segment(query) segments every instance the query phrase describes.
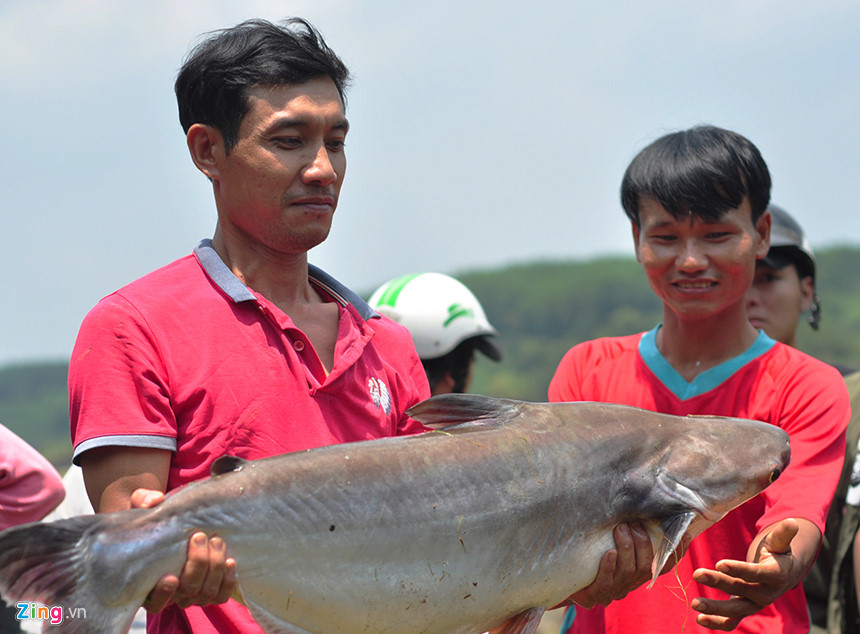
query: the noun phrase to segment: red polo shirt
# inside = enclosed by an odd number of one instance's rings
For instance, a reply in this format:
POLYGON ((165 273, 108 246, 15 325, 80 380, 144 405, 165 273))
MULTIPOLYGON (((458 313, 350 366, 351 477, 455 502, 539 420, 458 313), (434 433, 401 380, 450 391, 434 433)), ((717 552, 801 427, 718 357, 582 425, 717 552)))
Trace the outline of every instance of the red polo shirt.
MULTIPOLYGON (((339 304, 339 322, 333 369, 326 375, 308 339, 278 307, 240 282, 204 240, 193 253, 141 278, 100 301, 83 322, 72 355, 69 372, 71 427, 76 463, 83 452, 99 446, 148 447, 173 451, 167 489, 208 476, 211 462, 225 454, 254 459, 325 445, 420 432, 424 428, 404 415, 407 408, 430 396, 426 376, 407 329, 376 313, 357 296, 318 269, 311 267, 310 281, 323 297, 339 304)), ((245 609, 231 601, 224 605, 185 610, 190 620, 211 621, 212 625, 191 628, 181 627, 182 615, 178 609, 163 611, 161 631, 250 631, 243 617, 233 630, 227 625, 245 609)))

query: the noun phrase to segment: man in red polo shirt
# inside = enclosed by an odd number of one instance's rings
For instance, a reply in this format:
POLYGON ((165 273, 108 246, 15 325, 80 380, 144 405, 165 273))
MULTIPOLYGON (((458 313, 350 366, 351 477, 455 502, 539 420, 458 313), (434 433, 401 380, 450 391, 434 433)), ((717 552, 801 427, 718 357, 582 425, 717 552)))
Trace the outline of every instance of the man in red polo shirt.
MULTIPOLYGON (((295 19, 282 26, 253 20, 212 35, 191 52, 175 81, 180 116, 193 162, 212 184, 217 214, 215 236, 200 243, 192 254, 143 277, 103 299, 84 319, 71 359, 69 381, 74 460, 82 466, 90 499, 98 512, 126 509, 159 501, 161 493, 208 475, 211 462, 226 453, 250 460, 328 444, 413 433, 424 429, 405 415, 406 409, 429 396, 428 382, 407 330, 373 311, 365 302, 329 276, 308 264, 307 251, 327 238, 345 172, 344 142, 348 129, 343 94, 349 71, 308 23, 295 19)), ((151 595, 149 632, 259 632, 243 605, 227 599, 235 585, 235 562, 226 558, 224 541, 198 533, 191 537, 187 564, 180 577, 166 576, 151 595)))

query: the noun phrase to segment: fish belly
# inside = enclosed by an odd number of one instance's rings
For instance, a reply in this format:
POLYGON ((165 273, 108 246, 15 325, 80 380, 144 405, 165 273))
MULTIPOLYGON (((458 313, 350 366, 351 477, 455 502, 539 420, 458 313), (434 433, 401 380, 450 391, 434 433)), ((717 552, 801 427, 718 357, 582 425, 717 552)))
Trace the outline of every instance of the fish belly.
MULTIPOLYGON (((365 531, 329 525, 314 535, 307 533, 285 538, 277 552, 264 551, 262 539, 230 540, 237 563, 242 596, 256 620, 275 631, 324 632, 333 634, 422 632, 428 634, 484 631, 531 607, 550 608, 593 580, 602 554, 614 544, 610 527, 598 529, 573 540, 570 534, 556 529, 557 523, 536 518, 500 518, 489 514, 481 521, 452 518, 419 526, 377 527, 365 531)), ((264 542, 271 543, 271 532, 264 542)))

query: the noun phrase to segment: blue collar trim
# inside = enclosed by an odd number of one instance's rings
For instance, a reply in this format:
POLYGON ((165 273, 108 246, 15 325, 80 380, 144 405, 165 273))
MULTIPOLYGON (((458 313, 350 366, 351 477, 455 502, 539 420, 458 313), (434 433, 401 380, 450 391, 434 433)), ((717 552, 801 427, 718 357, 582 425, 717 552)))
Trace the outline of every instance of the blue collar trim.
MULTIPOLYGON (((227 266, 213 248, 211 239, 203 239, 194 250, 195 255, 206 273, 219 288, 235 302, 250 301, 256 301, 255 295, 227 266)), ((381 317, 358 295, 316 266, 308 264, 308 273, 310 282, 327 293, 342 306, 352 305, 364 320, 381 317)))
POLYGON ((686 381, 669 363, 658 350, 655 337, 662 324, 658 324, 653 330, 644 333, 639 343, 639 353, 645 363, 661 382, 678 398, 683 401, 693 398, 716 388, 746 364, 768 352, 777 343, 761 330, 755 341, 745 352, 701 373, 690 382, 686 381))

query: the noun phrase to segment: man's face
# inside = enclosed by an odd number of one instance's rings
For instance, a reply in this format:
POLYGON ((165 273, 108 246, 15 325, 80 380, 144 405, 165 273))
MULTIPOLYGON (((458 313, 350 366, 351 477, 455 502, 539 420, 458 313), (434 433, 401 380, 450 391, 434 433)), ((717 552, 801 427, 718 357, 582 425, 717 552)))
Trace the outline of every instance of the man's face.
POLYGON ((814 295, 814 282, 811 276, 800 278, 796 267, 791 264, 776 269, 760 261, 756 267, 755 276, 752 286, 747 293, 747 311, 750 322, 758 329, 764 330, 771 338, 790 345, 795 345, 795 332, 800 315, 809 309, 814 295))
POLYGON ((682 317, 693 319, 714 316, 733 307, 744 308, 744 297, 752 282, 756 259, 767 254, 771 216, 766 212, 753 226, 749 202, 745 198, 739 208, 729 210, 716 222, 705 221, 693 215, 677 220, 653 199, 643 198, 640 202, 640 226, 633 228, 637 259, 642 265, 652 287, 667 308, 682 317))
POLYGON ((322 242, 328 235, 346 168, 344 144, 348 128, 342 101, 333 81, 327 76, 296 85, 254 87, 249 92, 249 108, 241 122, 237 143, 229 153, 220 153, 217 172, 212 176, 222 231, 251 244, 258 244, 280 253, 302 253, 322 242))

